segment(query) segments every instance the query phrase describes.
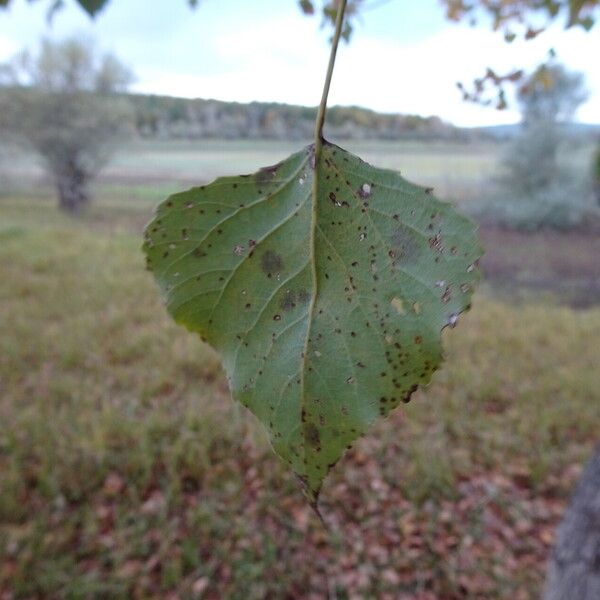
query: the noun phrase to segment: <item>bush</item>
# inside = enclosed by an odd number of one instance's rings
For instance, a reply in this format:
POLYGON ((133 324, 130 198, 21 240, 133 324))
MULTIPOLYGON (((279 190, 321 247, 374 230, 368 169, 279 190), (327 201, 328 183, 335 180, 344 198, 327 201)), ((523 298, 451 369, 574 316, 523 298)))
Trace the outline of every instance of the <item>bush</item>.
POLYGON ((493 193, 488 200, 478 207, 474 216, 481 221, 493 223, 512 228, 532 231, 545 228, 562 229, 568 229, 582 224, 588 216, 596 212, 591 197, 589 186, 578 178, 572 177, 563 179, 548 186, 527 194, 517 194, 499 186, 493 193))
POLYGON ((558 126, 546 123, 540 123, 525 128, 522 134, 510 144, 503 161, 504 173, 492 183, 492 190, 487 201, 477 208, 477 215, 480 220, 496 223, 508 227, 527 230, 546 228, 565 229, 579 225, 595 210, 588 178, 579 176, 561 162, 559 154, 561 147, 569 139, 558 126))

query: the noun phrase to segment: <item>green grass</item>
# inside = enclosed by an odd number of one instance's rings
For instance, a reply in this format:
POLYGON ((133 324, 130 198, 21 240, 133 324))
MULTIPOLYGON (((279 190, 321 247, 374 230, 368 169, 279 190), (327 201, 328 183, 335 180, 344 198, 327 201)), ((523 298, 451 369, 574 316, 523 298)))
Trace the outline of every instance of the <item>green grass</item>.
POLYGON ((335 468, 323 491, 323 511, 334 532, 329 539, 303 500, 295 481, 277 460, 252 416, 231 402, 217 357, 207 346, 172 323, 162 307, 129 222, 144 222, 147 211, 104 205, 79 221, 58 214, 50 203, 14 200, 0 201, 0 589, 19 598, 165 598, 171 592, 182 598, 243 598, 324 597, 327 587, 338 598, 415 598, 426 589, 436 598, 537 598, 551 541, 540 534, 556 525, 580 466, 600 431, 600 378, 597 367, 597 341, 600 336, 600 307, 577 312, 565 307, 536 304, 512 306, 480 296, 456 329, 444 334, 449 358, 431 386, 372 430, 335 468))

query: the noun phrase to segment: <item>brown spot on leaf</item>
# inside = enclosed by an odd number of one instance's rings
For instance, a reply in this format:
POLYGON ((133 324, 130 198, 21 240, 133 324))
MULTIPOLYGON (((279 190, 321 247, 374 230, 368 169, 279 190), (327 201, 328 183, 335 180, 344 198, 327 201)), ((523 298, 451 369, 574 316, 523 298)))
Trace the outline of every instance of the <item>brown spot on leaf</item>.
POLYGON ((440 233, 437 233, 436 235, 429 238, 428 241, 430 247, 438 252, 443 252, 443 248, 442 237, 440 233))
POLYGON ((277 163, 277 164, 270 166, 265 167, 260 169, 255 175, 255 180, 258 186, 264 185, 265 183, 269 183, 275 176, 278 170, 282 163, 277 163))
POLYGON ((416 384, 412 386, 411 386, 406 395, 402 398, 402 402, 407 404, 410 400, 413 393, 417 390, 418 386, 416 384))
POLYGON ((302 289, 297 292, 297 302, 300 304, 306 304, 310 299, 310 294, 304 289, 302 289))
POLYGON ((320 436, 319 431, 316 426, 312 423, 307 423, 304 428, 305 435, 305 439, 308 444, 314 447, 320 446, 320 436))
POLYGON ((296 293, 292 290, 286 290, 280 302, 280 306, 284 311, 288 311, 293 309, 296 305, 296 293))
POLYGON ((284 265, 282 257, 278 254, 270 250, 268 250, 262 255, 261 260, 261 267, 264 273, 270 276, 271 275, 279 273, 283 270, 284 265))
POLYGON ((399 226, 393 232, 390 240, 393 253, 394 253, 393 265, 404 264, 416 261, 420 253, 420 246, 414 233, 407 227, 403 226, 399 226))

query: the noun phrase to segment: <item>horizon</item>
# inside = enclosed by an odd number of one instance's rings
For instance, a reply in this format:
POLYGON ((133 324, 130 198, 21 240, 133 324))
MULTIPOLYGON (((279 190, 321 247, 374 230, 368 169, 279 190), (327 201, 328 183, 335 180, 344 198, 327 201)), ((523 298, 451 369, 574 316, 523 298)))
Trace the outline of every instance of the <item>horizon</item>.
MULTIPOLYGON (((327 61, 329 29, 320 27, 320 17, 303 17, 295 0, 262 0, 261 9, 235 0, 204 1, 193 11, 182 1, 154 4, 150 12, 144 0, 113 0, 93 21, 79 8, 70 4, 56 14, 51 25, 46 22, 47 7, 40 3, 31 5, 24 0, 16 0, 0 12, 0 63, 25 47, 32 48, 43 36, 54 41, 74 36, 92 39, 101 50, 112 52, 137 75, 130 92, 243 103, 264 102, 310 107, 317 106, 327 61)), ((424 0, 419 3, 386 2, 366 7, 349 44, 340 45, 330 96, 331 106, 358 107, 384 114, 407 114, 425 117, 435 116, 456 127, 483 127, 518 124, 519 116, 513 93, 509 95, 510 109, 502 111, 463 101, 455 82, 469 83, 489 66, 502 73, 518 67, 528 69, 545 59, 551 47, 556 51, 559 62, 584 74, 589 98, 578 111, 573 122, 592 125, 600 123, 600 76, 594 57, 600 55, 600 36, 574 29, 565 31, 556 25, 535 40, 506 43, 501 33, 448 22, 437 0, 424 0)))
MULTIPOLYGON (((152 96, 168 98, 179 100, 214 102, 218 102, 228 104, 238 104, 243 106, 253 104, 273 104, 279 106, 314 109, 315 111, 319 108, 317 104, 309 105, 287 102, 264 100, 250 100, 246 101, 232 100, 224 100, 217 98, 195 96, 195 97, 178 96, 165 93, 141 92, 129 90, 124 94, 128 95, 147 96, 152 96)), ((338 108, 347 109, 355 109, 369 111, 379 115, 394 116, 417 116, 424 119, 433 118, 438 118, 445 124, 460 129, 470 129, 519 126, 522 122, 520 119, 514 122, 477 125, 458 125, 446 120, 435 114, 420 114, 404 112, 391 112, 373 109, 365 106, 346 104, 327 104, 327 111, 338 108)), ((596 122, 587 122, 575 119, 563 123, 570 125, 578 125, 592 127, 600 127, 600 121, 596 122)))

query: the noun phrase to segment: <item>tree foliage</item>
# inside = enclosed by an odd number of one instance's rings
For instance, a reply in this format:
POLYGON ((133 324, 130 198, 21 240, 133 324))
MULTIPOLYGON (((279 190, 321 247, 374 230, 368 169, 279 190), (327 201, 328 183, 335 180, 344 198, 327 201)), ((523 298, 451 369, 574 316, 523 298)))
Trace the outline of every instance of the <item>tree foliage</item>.
MULTIPOLYGON (((128 94, 128 98, 133 108, 137 133, 144 137, 168 137, 194 139, 222 137, 228 139, 311 139, 314 129, 315 107, 263 102, 239 103, 214 100, 180 98, 165 96, 128 94)), ((434 116, 426 117, 408 114, 385 114, 358 107, 335 106, 329 110, 326 128, 327 136, 337 139, 396 139, 409 136, 414 139, 462 139, 464 132, 434 116)))
POLYGON ((129 118, 129 107, 113 95, 125 90, 131 78, 130 72, 112 55, 97 56, 90 45, 77 40, 69 40, 61 43, 43 42, 38 53, 21 53, 4 67, 0 90, 0 130, 27 144, 37 152, 56 186, 60 208, 75 213, 89 201, 89 184, 110 157, 114 142, 123 132, 129 118))
MULTIPOLYGON (((110 2, 110 0, 74 0, 89 16, 94 17, 104 9, 110 2)), ((65 7, 65 0, 47 0, 46 4, 49 18, 52 18, 53 14, 65 7)), ((10 6, 13 0, 0 0, 0 8, 6 8, 10 6)), ((195 7, 198 4, 199 0, 185 0, 191 7, 195 7)), ((39 0, 27 0, 31 3, 41 1, 39 0)))
POLYGON ((471 23, 475 24, 483 18, 491 21, 492 28, 496 31, 502 31, 509 42, 514 40, 517 35, 516 29, 527 39, 532 39, 541 33, 556 19, 563 18, 566 27, 581 26, 588 32, 595 24, 597 18, 598 0, 440 0, 445 9, 448 19, 455 21, 467 20, 471 23))
MULTIPOLYGON (((339 0, 321 0, 320 4, 317 0, 298 0, 298 5, 304 14, 310 16, 320 13, 322 20, 322 26, 335 24, 336 15, 339 3, 339 0)), ((344 26, 341 35, 348 42, 352 34, 355 20, 359 15, 364 4, 364 0, 351 0, 347 3, 346 10, 346 17, 344 21, 344 26)))
MULTIPOLYGON (((440 0, 445 9, 447 18, 456 22, 466 21, 472 25, 477 25, 482 21, 488 22, 493 30, 502 32, 506 41, 510 43, 516 39, 532 40, 544 33, 549 26, 555 22, 562 20, 566 29, 578 26, 589 32, 597 23, 600 11, 600 0, 440 0)), ((528 77, 522 69, 516 69, 501 75, 490 65, 481 77, 475 79, 470 89, 462 83, 457 84, 464 100, 489 105, 494 104, 500 110, 507 107, 505 87, 512 84, 519 84, 528 77)), ((554 58, 554 49, 549 49, 550 60, 554 58)))
POLYGON ((557 63, 539 66, 519 90, 518 98, 521 109, 523 123, 528 127, 540 122, 553 125, 569 122, 578 108, 588 98, 588 93, 585 88, 583 74, 567 70, 564 66, 557 63))

